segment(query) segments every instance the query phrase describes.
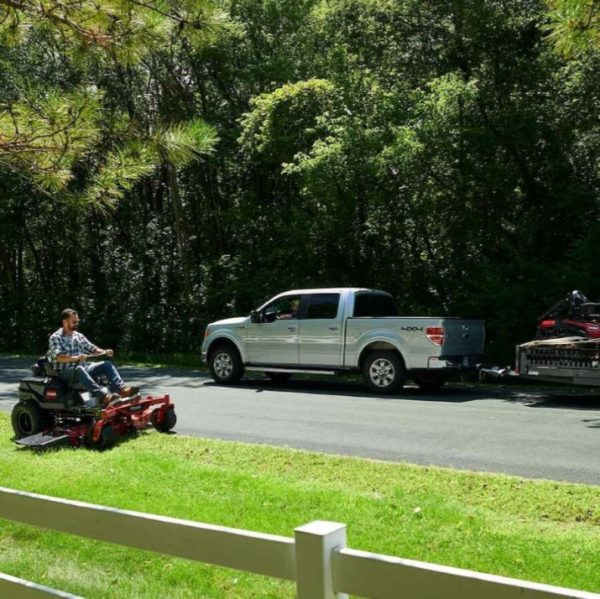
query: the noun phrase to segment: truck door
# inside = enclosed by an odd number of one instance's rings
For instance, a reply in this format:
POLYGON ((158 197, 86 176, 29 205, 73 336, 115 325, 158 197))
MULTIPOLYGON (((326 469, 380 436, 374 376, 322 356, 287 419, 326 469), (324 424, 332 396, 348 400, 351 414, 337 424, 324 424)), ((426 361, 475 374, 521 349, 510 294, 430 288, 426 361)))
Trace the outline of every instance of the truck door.
POLYGON ((300 364, 306 366, 320 366, 339 367, 341 363, 341 354, 343 330, 340 297, 340 293, 315 293, 306 297, 306 306, 303 312, 301 323, 299 343, 300 364))
POLYGON ((260 312, 260 323, 249 323, 246 336, 246 349, 249 362, 253 364, 285 366, 297 366, 299 362, 299 320, 302 296, 294 293, 277 298, 262 308, 260 312))

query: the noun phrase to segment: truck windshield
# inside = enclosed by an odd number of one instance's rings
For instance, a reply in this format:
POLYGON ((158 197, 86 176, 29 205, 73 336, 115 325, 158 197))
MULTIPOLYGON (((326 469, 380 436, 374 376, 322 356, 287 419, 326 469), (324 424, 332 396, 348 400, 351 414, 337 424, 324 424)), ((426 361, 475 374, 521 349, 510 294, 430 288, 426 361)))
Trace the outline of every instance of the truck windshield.
POLYGON ((375 317, 398 316, 398 312, 391 296, 383 294, 367 293, 356 294, 354 308, 354 317, 375 317))

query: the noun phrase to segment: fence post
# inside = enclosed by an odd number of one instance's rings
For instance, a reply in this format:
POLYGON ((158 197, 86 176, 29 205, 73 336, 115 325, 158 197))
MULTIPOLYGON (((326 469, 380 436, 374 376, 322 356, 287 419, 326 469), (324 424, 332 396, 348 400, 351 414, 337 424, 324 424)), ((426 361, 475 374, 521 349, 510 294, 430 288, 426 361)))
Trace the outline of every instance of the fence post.
POLYGON ((346 524, 324 521, 315 521, 295 529, 296 566, 297 582, 297 599, 347 599, 347 593, 336 593, 333 586, 332 555, 334 550, 346 547, 346 524))

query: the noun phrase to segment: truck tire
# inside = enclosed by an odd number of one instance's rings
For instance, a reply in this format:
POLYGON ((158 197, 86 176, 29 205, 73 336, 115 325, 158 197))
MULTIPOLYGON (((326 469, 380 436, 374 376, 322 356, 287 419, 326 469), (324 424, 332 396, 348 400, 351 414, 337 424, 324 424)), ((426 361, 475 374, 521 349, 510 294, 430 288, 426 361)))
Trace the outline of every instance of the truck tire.
POLYGON ((421 371, 413 373, 412 376, 413 381, 424 391, 434 391, 438 390, 447 382, 448 378, 447 374, 444 372, 440 372, 433 370, 429 370, 425 371, 421 371))
POLYGON ((368 355, 363 366, 363 373, 366 384, 371 391, 382 394, 390 394, 401 388, 404 384, 406 380, 406 370, 401 356, 397 352, 389 351, 374 351, 368 355))
POLYGON ((31 401, 19 401, 14 407, 11 414, 11 423, 16 438, 18 439, 34 435, 48 428, 52 425, 52 419, 50 415, 46 413, 35 403, 31 401))
POLYGON ((210 373, 215 383, 225 385, 238 383, 241 379, 244 373, 244 369, 237 349, 231 345, 220 345, 212 351, 209 356, 208 363, 210 373))

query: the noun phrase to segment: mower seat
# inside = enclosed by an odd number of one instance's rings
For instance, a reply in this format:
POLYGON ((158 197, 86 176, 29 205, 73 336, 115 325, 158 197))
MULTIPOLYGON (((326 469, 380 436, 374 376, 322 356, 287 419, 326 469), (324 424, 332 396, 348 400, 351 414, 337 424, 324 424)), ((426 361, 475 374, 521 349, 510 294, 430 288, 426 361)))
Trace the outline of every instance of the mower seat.
POLYGON ((85 387, 78 383, 70 384, 70 385, 60 379, 59 379, 57 370, 55 370, 50 362, 47 357, 39 359, 37 364, 33 367, 41 368, 46 376, 58 382, 63 388, 65 392, 69 390, 80 391, 85 391, 85 387))
POLYGON ((58 376, 58 372, 54 369, 48 359, 42 359, 44 360, 40 360, 42 366, 45 374, 49 377, 51 378, 55 378, 58 376))

